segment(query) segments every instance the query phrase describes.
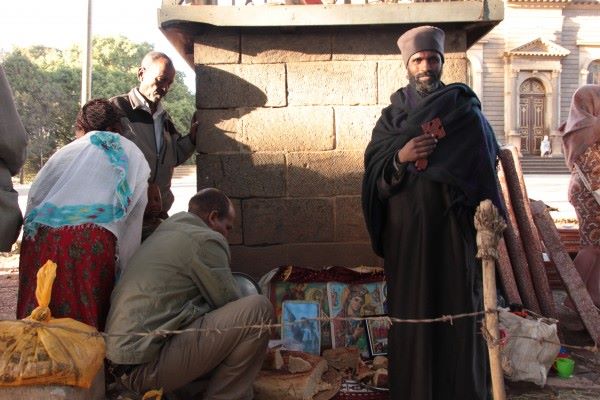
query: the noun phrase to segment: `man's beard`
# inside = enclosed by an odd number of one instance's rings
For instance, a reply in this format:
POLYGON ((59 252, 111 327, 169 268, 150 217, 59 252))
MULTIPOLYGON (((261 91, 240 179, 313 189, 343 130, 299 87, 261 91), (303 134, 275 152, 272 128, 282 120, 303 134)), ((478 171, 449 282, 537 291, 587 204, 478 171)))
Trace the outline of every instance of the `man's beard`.
POLYGON ((419 73, 414 75, 408 74, 409 83, 415 87, 418 92, 426 94, 430 94, 437 90, 441 85, 441 71, 438 73, 432 71, 430 72, 419 73), (428 76, 432 78, 430 81, 421 81, 418 79, 424 76, 428 76))

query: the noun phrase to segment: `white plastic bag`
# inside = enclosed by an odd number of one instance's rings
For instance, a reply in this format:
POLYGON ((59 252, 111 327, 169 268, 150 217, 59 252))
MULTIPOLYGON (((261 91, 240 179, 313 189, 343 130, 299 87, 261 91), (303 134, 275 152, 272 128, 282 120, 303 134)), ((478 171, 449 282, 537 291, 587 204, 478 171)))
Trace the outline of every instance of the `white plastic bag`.
POLYGON ((560 344, 557 332, 556 322, 546 319, 536 319, 524 318, 502 309, 499 314, 500 328, 506 332, 506 339, 501 348, 501 358, 504 375, 512 381, 529 381, 544 387, 546 382, 547 374, 560 350, 560 344))

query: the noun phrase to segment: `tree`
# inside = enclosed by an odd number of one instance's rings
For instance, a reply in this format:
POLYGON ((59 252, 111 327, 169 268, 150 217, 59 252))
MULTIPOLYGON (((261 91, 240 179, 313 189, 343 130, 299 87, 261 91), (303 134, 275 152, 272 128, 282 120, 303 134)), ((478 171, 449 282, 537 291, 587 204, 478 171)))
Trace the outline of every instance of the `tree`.
POLYGON ((164 100, 164 107, 169 113, 176 127, 180 133, 184 135, 188 133, 192 116, 196 109, 194 95, 191 94, 184 82, 184 75, 180 72, 176 72, 175 79, 173 84, 164 100))
MULTIPOLYGON (((77 46, 62 50, 40 46, 18 48, 4 55, 1 61, 14 93, 16 105, 30 137, 28 161, 26 167, 35 173, 55 150, 72 141, 76 115, 80 107, 81 69, 80 63, 81 49, 77 46)), ((93 53, 92 98, 107 98, 127 92, 137 85, 137 70, 144 55, 153 49, 150 43, 136 43, 121 37, 95 37, 92 43, 93 53)), ((187 133, 191 116, 195 109, 194 97, 185 86, 182 73, 178 72, 173 85, 163 104, 171 116, 178 130, 183 134, 187 133)))
MULTIPOLYGON (((122 36, 118 37, 96 38, 92 41, 93 53, 92 97, 96 98, 101 97, 109 98, 129 91, 133 87, 137 85, 137 70, 144 55, 152 50, 152 46, 146 42, 138 44, 132 42, 122 36)), ((79 55, 80 51, 78 47, 74 46, 72 50, 73 54, 79 55)))
POLYGON ((75 79, 70 70, 62 68, 53 72, 48 66, 49 60, 57 56, 55 49, 37 47, 29 49, 17 49, 5 57, 3 64, 7 78, 10 82, 17 107, 24 125, 29 134, 28 158, 26 167, 34 172, 38 170, 57 148, 69 142, 72 136, 71 132, 72 121, 77 111, 77 103, 73 104, 72 98, 69 94, 69 83, 75 79), (47 69, 42 68, 40 64, 47 69))

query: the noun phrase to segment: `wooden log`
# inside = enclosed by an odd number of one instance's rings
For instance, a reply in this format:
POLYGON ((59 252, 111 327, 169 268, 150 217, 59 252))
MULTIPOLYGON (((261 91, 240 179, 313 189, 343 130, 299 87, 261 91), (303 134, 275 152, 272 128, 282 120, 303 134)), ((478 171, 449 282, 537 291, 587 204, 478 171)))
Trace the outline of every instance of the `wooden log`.
POLYGON ((568 293, 575 305, 584 325, 595 343, 600 343, 600 315, 591 298, 585 286, 570 257, 562 245, 559 234, 551 217, 544 203, 540 201, 532 201, 531 205, 534 221, 551 259, 552 259, 568 293))
POLYGON ((496 265, 503 289, 509 304, 523 304, 516 282, 510 259, 504 238, 502 238, 499 243, 498 248, 498 259, 496 265))
POLYGON ((521 239, 518 231, 508 187, 502 166, 500 164, 498 174, 498 178, 501 186, 504 202, 507 210, 508 218, 506 222, 507 226, 503 233, 513 272, 516 278, 516 282, 522 302, 526 308, 536 313, 541 314, 541 310, 536 296, 530 271, 521 239))
POLYGON ((506 396, 499 344, 498 314, 495 310, 497 309, 496 283, 495 278, 494 260, 498 259, 498 243, 506 226, 506 224, 490 200, 484 200, 480 204, 475 214, 474 222, 477 233, 478 258, 482 259, 484 307, 485 311, 494 311, 485 313, 485 327, 488 338, 487 342, 492 382, 492 392, 494 400, 505 400, 506 396))
POLYGON ((526 257, 531 274, 536 295, 543 315, 547 317, 556 318, 556 312, 553 297, 550 288, 543 260, 541 244, 532 218, 529 201, 523 179, 520 164, 518 158, 517 149, 513 146, 506 146, 501 149, 500 154, 500 158, 507 183, 512 204, 526 257))

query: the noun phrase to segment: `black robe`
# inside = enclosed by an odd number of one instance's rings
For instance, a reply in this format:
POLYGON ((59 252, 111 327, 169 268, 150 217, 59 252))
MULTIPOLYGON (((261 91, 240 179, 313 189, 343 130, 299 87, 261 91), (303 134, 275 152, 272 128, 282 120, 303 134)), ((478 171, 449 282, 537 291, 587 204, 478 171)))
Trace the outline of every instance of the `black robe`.
MULTIPOLYGON (((480 264, 475 258, 476 248, 473 218, 475 209, 481 200, 490 199, 503 211, 495 170, 498 145, 487 120, 483 117, 477 97, 466 85, 452 83, 423 98, 410 85, 392 95, 392 104, 383 110, 365 153, 365 174, 363 182, 363 208, 374 251, 383 257, 388 287, 388 308, 390 316, 398 318, 429 318, 482 310, 482 296, 480 264), (428 169, 418 172, 412 163, 394 166, 393 159, 398 150, 414 136, 422 134, 421 124, 439 117, 446 133, 428 159, 428 169)), ((448 323, 420 324, 394 324, 389 334, 390 386, 392 399, 430 400, 437 399, 488 399, 488 383, 487 351, 476 318, 467 318, 448 323)))

